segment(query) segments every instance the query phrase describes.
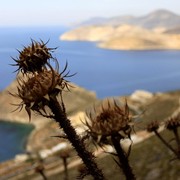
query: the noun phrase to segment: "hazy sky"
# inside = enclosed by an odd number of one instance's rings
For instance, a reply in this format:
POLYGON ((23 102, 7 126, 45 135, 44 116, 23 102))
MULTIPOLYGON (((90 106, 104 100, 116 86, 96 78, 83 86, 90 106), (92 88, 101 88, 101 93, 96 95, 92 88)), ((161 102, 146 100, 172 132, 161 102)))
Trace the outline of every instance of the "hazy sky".
POLYGON ((92 17, 99 17, 97 16, 105 17, 109 17, 121 15, 133 15, 137 16, 144 15, 154 10, 159 9, 165 9, 170 10, 176 13, 180 14, 180 0, 27 0, 0 0, 0 26, 13 25, 11 26, 18 25, 16 26, 23 25, 70 25, 75 24, 84 20, 86 20, 92 17))

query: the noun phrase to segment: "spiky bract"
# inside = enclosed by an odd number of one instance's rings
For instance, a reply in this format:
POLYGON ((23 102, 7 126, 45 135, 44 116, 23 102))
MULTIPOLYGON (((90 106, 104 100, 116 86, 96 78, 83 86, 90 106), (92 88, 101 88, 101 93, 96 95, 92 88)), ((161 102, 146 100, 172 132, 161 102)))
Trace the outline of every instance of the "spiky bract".
POLYGON ((107 136, 111 136, 114 134, 119 134, 117 133, 123 134, 124 137, 127 136, 129 137, 132 129, 132 125, 130 116, 129 115, 129 108, 127 104, 127 103, 122 107, 118 105, 117 104, 114 100, 113 104, 108 101, 108 105, 106 108, 102 106, 100 113, 95 110, 95 115, 92 114, 94 113, 88 113, 87 115, 89 119, 90 120, 86 120, 86 124, 92 136, 96 137, 100 136, 106 138, 107 136))
POLYGON ((25 47, 24 48, 22 51, 18 51, 19 53, 19 58, 17 59, 13 58, 13 60, 17 63, 13 65, 18 67, 17 71, 21 70, 23 73, 32 72, 41 71, 43 67, 45 67, 46 64, 48 64, 48 60, 51 58, 53 58, 51 54, 51 53, 55 48, 47 48, 46 46, 47 42, 45 43, 42 41, 39 42, 35 41, 32 40, 32 42, 29 46, 25 47))
POLYGON ((177 115, 177 116, 169 118, 165 123, 165 127, 169 130, 173 130, 179 127, 180 127, 180 114, 177 115))
POLYGON ((34 110, 38 112, 40 112, 41 109, 44 110, 44 106, 49 104, 48 103, 49 96, 55 96, 59 93, 61 93, 63 89, 67 87, 68 89, 67 81, 63 79, 66 76, 62 76, 61 77, 62 73, 60 74, 56 71, 52 69, 51 70, 43 69, 42 71, 37 74, 36 73, 32 75, 32 74, 25 76, 28 78, 19 78, 18 81, 19 86, 17 87, 18 93, 13 96, 19 97, 22 101, 19 105, 20 109, 24 104, 30 118, 31 115, 30 110, 34 110))
POLYGON ((153 132, 158 130, 159 128, 159 122, 155 120, 155 121, 150 122, 147 126, 147 131, 149 132, 153 132))

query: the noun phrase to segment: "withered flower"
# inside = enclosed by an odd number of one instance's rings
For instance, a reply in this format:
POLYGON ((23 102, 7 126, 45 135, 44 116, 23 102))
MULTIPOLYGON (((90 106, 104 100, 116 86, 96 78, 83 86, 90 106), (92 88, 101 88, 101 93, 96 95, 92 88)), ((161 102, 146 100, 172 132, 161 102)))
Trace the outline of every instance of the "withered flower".
POLYGON ((165 122, 165 127, 169 130, 173 130, 179 127, 180 127, 180 115, 176 115, 178 116, 172 117, 165 122))
POLYGON ((48 42, 45 43, 42 41, 39 42, 35 41, 32 40, 32 43, 28 46, 26 47, 21 51, 18 50, 19 54, 19 58, 17 59, 13 58, 13 60, 17 63, 12 65, 17 66, 19 66, 18 67, 17 71, 21 70, 21 72, 25 73, 30 72, 41 71, 43 67, 48 64, 48 60, 51 58, 53 58, 54 59, 51 54, 51 53, 55 48, 47 48, 46 45, 48 42))
MULTIPOLYGON (((67 118, 65 106, 63 102, 62 92, 66 87, 69 91, 69 86, 68 82, 64 78, 73 76, 75 74, 69 75, 69 71, 64 75, 63 75, 67 67, 67 62, 64 69, 59 75, 58 71, 53 68, 48 61, 51 58, 55 60, 56 65, 57 69, 59 66, 58 61, 52 57, 51 52, 54 48, 47 48, 46 45, 47 43, 32 41, 32 43, 30 46, 26 47, 21 51, 19 51, 20 54, 18 59, 13 60, 17 63, 14 65, 19 67, 17 71, 21 71, 23 76, 20 78, 18 78, 18 82, 17 93, 15 94, 9 93, 12 95, 21 99, 22 100, 17 109, 21 110, 24 105, 29 117, 29 121, 31 118, 31 110, 38 112, 41 115, 45 117, 54 119, 64 131, 68 139, 76 150, 79 156, 83 161, 87 168, 89 174, 91 174, 95 179, 100 180, 104 179, 103 173, 98 167, 95 161, 94 161, 92 153, 87 150, 86 149, 85 145, 80 138, 75 129, 71 124, 70 120, 67 118), (51 115, 46 112, 45 107, 47 107, 51 115), (57 96, 58 94, 60 94, 60 102, 57 96)), ((43 175, 43 171, 38 171, 43 175)), ((45 178, 47 177, 43 176, 45 180, 45 178)))
POLYGON ((127 104, 127 102, 124 107, 119 107, 121 106, 117 105, 116 101, 114 100, 113 104, 108 101, 108 105, 106 108, 102 106, 102 108, 100 112, 98 112, 95 108, 95 113, 94 117, 92 112, 86 114, 88 115, 89 121, 87 119, 86 122, 85 122, 90 132, 93 136, 100 136, 105 137, 110 136, 114 134, 123 133, 124 135, 129 137, 132 129, 132 124, 131 119, 129 115, 129 108, 127 104))
POLYGON ((126 102, 124 106, 123 107, 117 104, 117 103, 114 99, 113 103, 107 102, 107 106, 106 107, 100 106, 102 107, 99 113, 96 108, 95 111, 95 115, 93 116, 92 112, 86 115, 89 117, 89 121, 87 120, 86 119, 86 124, 89 130, 89 134, 100 146, 105 144, 109 144, 114 146, 115 152, 114 154, 116 158, 117 156, 119 161, 115 160, 126 177, 126 179, 130 179, 134 180, 135 176, 131 167, 129 164, 128 157, 130 153, 131 149, 131 144, 128 151, 128 153, 125 152, 121 145, 120 141, 125 138, 129 138, 131 141, 131 134, 133 127, 132 128, 133 125, 132 120, 129 114, 129 107, 126 102))
POLYGON ((155 121, 150 122, 147 126, 147 131, 149 132, 153 132, 159 129, 159 122, 155 120, 155 121))
POLYGON ((40 110, 44 110, 45 112, 44 107, 49 104, 47 104, 48 102, 48 96, 57 95, 57 94, 62 92, 63 89, 67 87, 68 89, 67 81, 63 79, 65 78, 67 74, 63 77, 61 72, 60 75, 58 72, 52 69, 51 70, 43 69, 42 71, 37 74, 30 74, 26 75, 26 80, 21 78, 18 79, 18 81, 17 94, 10 94, 21 99, 22 101, 19 105, 20 111, 24 105, 27 112, 29 116, 29 118, 31 117, 31 113, 30 109, 35 111, 40 112, 40 110))

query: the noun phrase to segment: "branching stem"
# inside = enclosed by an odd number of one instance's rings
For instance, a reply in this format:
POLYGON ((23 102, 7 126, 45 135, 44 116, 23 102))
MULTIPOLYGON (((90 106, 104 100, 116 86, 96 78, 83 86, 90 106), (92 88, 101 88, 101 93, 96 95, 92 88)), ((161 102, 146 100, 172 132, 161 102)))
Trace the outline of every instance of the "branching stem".
POLYGON ((156 135, 164 144, 165 145, 174 153, 177 157, 178 158, 180 159, 180 155, 178 153, 166 140, 159 134, 157 130, 154 131, 154 132, 156 135))

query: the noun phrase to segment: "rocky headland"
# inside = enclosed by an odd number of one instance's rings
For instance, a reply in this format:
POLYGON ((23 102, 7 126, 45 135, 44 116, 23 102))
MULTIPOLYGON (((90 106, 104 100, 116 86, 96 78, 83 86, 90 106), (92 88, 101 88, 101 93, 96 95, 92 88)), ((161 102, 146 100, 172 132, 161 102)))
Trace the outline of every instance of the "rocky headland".
POLYGON ((60 40, 73 41, 87 41, 96 42, 98 47, 102 48, 120 50, 164 50, 172 49, 176 50, 180 50, 180 37, 177 22, 180 22, 180 16, 174 14, 168 11, 163 10, 159 10, 151 13, 145 16, 136 18, 134 17, 124 16, 116 17, 108 19, 94 20, 90 20, 81 24, 77 27, 73 28, 70 31, 66 32, 60 36, 60 40))
POLYGON ((137 26, 125 25, 121 25, 116 27, 108 26, 92 26, 80 27, 71 31, 67 32, 60 37, 60 40, 73 41, 86 41, 97 42, 97 46, 101 48, 109 49, 122 50, 140 50, 173 49, 180 49, 180 35, 178 34, 169 34, 161 32, 161 29, 148 30, 137 26))

